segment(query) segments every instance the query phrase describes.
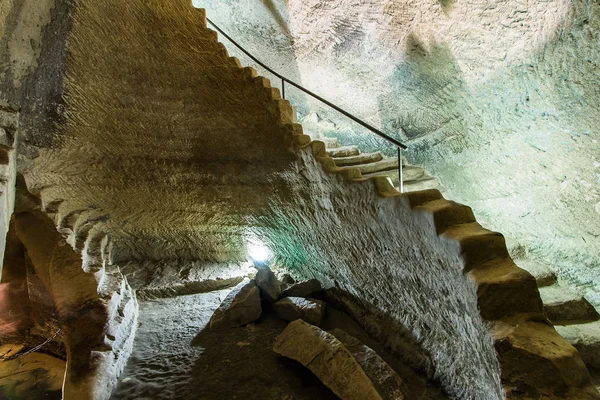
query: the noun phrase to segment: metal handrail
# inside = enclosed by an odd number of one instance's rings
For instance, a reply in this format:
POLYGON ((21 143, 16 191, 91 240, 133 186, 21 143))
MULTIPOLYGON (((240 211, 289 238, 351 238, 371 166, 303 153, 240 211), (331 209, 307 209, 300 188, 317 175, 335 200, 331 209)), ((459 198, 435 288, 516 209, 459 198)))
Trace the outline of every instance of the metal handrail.
POLYGON ((212 27, 251 59, 269 72, 281 80, 282 84, 281 90, 283 99, 285 99, 285 84, 286 82, 337 111, 360 125, 366 128, 380 137, 396 146, 398 151, 399 184, 400 188, 400 192, 403 192, 402 150, 407 149, 407 146, 353 115, 327 100, 273 70, 259 60, 246 50, 208 18, 206 18, 207 21, 212 27))

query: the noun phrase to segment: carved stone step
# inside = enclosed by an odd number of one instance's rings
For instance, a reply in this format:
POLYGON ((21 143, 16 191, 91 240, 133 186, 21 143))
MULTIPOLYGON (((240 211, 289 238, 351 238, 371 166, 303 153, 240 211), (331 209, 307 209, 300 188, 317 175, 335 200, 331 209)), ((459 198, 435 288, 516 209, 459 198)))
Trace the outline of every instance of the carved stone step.
POLYGON ((360 154, 360 151, 357 146, 340 146, 342 147, 332 148, 327 148, 327 152, 330 157, 336 158, 343 157, 356 156, 360 154))
POLYGON ((392 170, 398 167, 398 162, 397 158, 386 158, 382 160, 375 162, 353 166, 343 167, 341 168, 355 168, 359 170, 363 175, 367 174, 381 171, 392 170))
POLYGON ((577 351, 562 338, 551 325, 547 324, 542 314, 528 313, 506 318, 492 322, 490 326, 501 368, 502 378, 509 399, 529 399, 556 398, 547 396, 547 393, 558 392, 572 392, 560 398, 581 400, 588 399, 597 399, 597 395, 589 386, 589 373, 583 361, 577 351), (526 396, 521 395, 525 389, 532 391, 526 396))
POLYGON ((463 256, 464 272, 466 273, 473 269, 481 266, 488 261, 499 258, 508 258, 508 253, 503 235, 486 229, 476 222, 456 225, 450 227, 441 235, 459 248, 463 256))
POLYGON ((334 157, 336 166, 346 166, 355 165, 366 164, 379 161, 383 159, 383 155, 379 152, 373 153, 365 153, 344 157, 334 157))
POLYGON ((436 178, 432 177, 422 179, 418 180, 409 182, 405 182, 404 187, 404 191, 407 192, 419 191, 433 189, 437 189, 440 187, 439 182, 436 178))
MULTIPOLYGON (((403 181, 405 182, 420 181, 424 178, 429 179, 434 179, 430 176, 425 174, 425 172, 423 168, 416 166, 403 166, 403 181)), ((389 176, 396 185, 399 180, 399 170, 391 170, 389 171, 383 171, 377 172, 370 174, 363 174, 363 176, 368 178, 378 176, 389 176)))
POLYGON ((594 308, 584 297, 567 287, 556 285, 545 287, 540 288, 540 295, 544 304, 544 310, 548 318, 555 324, 563 323, 588 322, 599 320, 600 316, 594 308))
POLYGON ((546 266, 537 262, 528 260, 520 260, 516 262, 518 266, 524 269, 530 273, 535 277, 538 287, 544 287, 552 285, 557 282, 557 277, 555 273, 546 266))
POLYGON ((588 323, 568 325, 564 326, 560 325, 556 325, 555 328, 563 338, 577 349, 588 368, 597 369, 600 373, 600 321, 588 323))
MULTIPOLYGON (((339 148, 340 146, 339 140, 336 138, 326 137, 322 137, 315 140, 319 140, 324 142, 327 149, 339 148)), ((351 147, 355 147, 357 146, 353 146, 351 147)))
POLYGON ((476 283, 479 309, 482 317, 487 320, 494 320, 520 313, 542 313, 543 308, 534 277, 526 271, 516 266, 509 257, 501 259, 496 259, 470 271, 468 275, 476 283))
POLYGON ((467 224, 475 222, 475 218, 471 208, 461 204, 443 199, 435 200, 425 203, 414 208, 415 211, 422 213, 423 217, 431 221, 431 225, 435 227, 437 233, 440 234, 448 229, 449 227, 461 224, 467 224))

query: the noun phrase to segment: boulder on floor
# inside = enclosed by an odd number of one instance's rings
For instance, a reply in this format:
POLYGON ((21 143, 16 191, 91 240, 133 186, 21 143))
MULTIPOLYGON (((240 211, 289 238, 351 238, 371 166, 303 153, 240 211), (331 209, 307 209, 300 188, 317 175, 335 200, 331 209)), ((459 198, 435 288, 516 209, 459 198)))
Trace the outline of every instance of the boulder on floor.
POLYGON ((343 400, 362 400, 381 399, 372 382, 352 355, 339 340, 330 334, 313 325, 307 323, 299 319, 290 323, 286 328, 277 338, 274 345, 274 351, 283 356, 297 361, 309 369, 327 386, 338 396, 343 400))
POLYGON ((261 297, 268 302, 275 302, 281 293, 280 284, 277 278, 270 268, 265 266, 258 268, 258 271, 255 277, 256 284, 260 290, 261 297))
POLYGON ((568 391, 579 391, 576 397, 562 397, 581 400, 586 399, 599 399, 598 394, 591 386, 589 373, 575 348, 566 342, 547 321, 542 314, 520 314, 495 321, 491 324, 491 331, 502 372, 501 378, 510 398, 521 398, 518 393, 527 393, 532 398, 552 398, 568 391))
POLYGON ((287 297, 274 303, 273 308, 277 315, 281 318, 288 321, 294 321, 298 319, 301 319, 313 325, 320 326, 322 323, 325 311, 325 302, 315 299, 307 299, 300 297, 287 297))
POLYGON ((247 325, 260 317, 261 313, 260 295, 259 290, 254 281, 246 278, 232 290, 217 309, 211 318, 209 325, 211 330, 220 330, 247 325))
POLYGON ((281 291, 285 290, 291 286, 296 283, 294 278, 288 273, 280 273, 278 277, 278 279, 280 282, 281 291))
POLYGON ((346 348, 354 357, 369 378, 373 383, 381 398, 385 400, 398 400, 405 399, 406 388, 404 382, 390 366, 372 349, 364 344, 355 337, 351 336, 341 329, 334 329, 328 332, 335 336, 346 348))
POLYGON ((320 283, 317 279, 310 279, 310 280, 299 282, 292 285, 281 293, 281 298, 288 297, 297 297, 312 298, 319 297, 321 294, 323 289, 320 283))

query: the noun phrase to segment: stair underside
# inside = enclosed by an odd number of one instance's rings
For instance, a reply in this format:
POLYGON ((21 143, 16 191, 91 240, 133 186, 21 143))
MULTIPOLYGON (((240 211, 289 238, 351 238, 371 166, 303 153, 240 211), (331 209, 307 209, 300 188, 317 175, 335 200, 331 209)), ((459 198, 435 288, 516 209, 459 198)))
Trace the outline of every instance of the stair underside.
POLYGON ((600 316, 591 304, 582 296, 568 288, 557 285, 539 288, 540 295, 544 304, 544 311, 553 324, 569 324, 591 322, 600 319, 600 316))
POLYGON ((525 260, 517 261, 517 265, 530 273, 535 277, 538 287, 544 287, 552 285, 557 282, 557 277, 555 273, 546 266, 542 264, 538 263, 534 261, 525 260))
POLYGON ((567 326, 557 325, 555 327, 559 334, 578 350, 586 365, 590 368, 597 369, 600 373, 600 321, 590 323, 566 325, 567 326))

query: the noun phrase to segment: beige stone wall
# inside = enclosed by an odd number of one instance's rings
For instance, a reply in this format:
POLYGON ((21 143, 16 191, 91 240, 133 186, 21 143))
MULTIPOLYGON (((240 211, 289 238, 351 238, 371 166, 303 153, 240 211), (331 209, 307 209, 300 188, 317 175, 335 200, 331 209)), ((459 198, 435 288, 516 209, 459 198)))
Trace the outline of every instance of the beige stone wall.
POLYGON ((0 6, 0 41, 6 48, 1 66, 8 69, 12 83, 16 88, 20 87, 25 76, 32 73, 38 66, 44 36, 43 29, 50 23, 51 11, 54 6, 55 0, 26 0, 22 1, 6 0, 0 6))
MULTIPOLYGON (((339 174, 320 142, 311 142, 294 121, 293 110, 265 80, 230 57, 204 24, 204 13, 193 9, 188 1, 134 0, 115 6, 107 0, 93 2, 78 0, 69 16, 68 49, 60 105, 63 110, 44 138, 29 144, 36 156, 23 152, 29 162, 23 170, 29 190, 41 196, 43 210, 50 215, 68 244, 82 253, 82 266, 75 265, 68 245, 56 251, 59 262, 63 254, 70 262, 55 275, 63 285, 70 274, 94 278, 112 305, 111 294, 130 305, 131 299, 112 286, 110 262, 124 261, 169 260, 235 261, 245 258, 249 240, 262 241, 286 266, 301 276, 315 276, 352 294, 370 311, 361 316, 368 323, 374 315, 386 318, 390 331, 374 332, 392 348, 400 342, 399 333, 411 339, 417 364, 426 369, 455 398, 502 399, 500 372, 492 338, 483 319, 495 321, 501 328, 495 335, 511 349, 511 322, 501 321, 505 317, 518 317, 517 325, 536 326, 542 308, 533 277, 511 264, 501 235, 484 229, 476 223, 469 208, 446 201, 434 191, 412 197, 392 191, 384 179, 365 181, 354 170, 339 174)), ((520 365, 511 365, 515 373, 503 382, 510 385, 516 378, 526 381, 527 388, 542 394, 577 390, 589 383, 586 370, 574 349, 565 344, 550 326, 548 338, 566 345, 559 357, 570 361, 576 372, 563 379, 565 364, 553 363, 555 355, 543 346, 517 350, 551 367, 556 381, 541 388, 520 365)), ((114 382, 120 364, 113 363, 111 368, 94 370, 70 393, 100 393, 114 382)), ((113 361, 101 345, 84 355, 91 366, 113 361)), ((117 316, 114 307, 104 307, 101 312, 117 316)), ((119 344, 125 347, 131 337, 130 329, 119 344)), ((63 304, 79 292, 66 293, 63 304)))
POLYGON ((84 267, 91 273, 100 265, 85 260, 110 255, 113 261, 144 260, 234 260, 246 257, 246 246, 250 238, 262 240, 291 268, 303 276, 316 276, 330 283, 337 283, 391 318, 415 340, 416 351, 424 357, 418 362, 458 396, 481 395, 491 399, 501 398, 498 366, 489 334, 478 314, 475 286, 463 275, 458 252, 444 248, 428 221, 411 220, 409 205, 390 199, 379 198, 372 184, 349 185, 339 176, 328 176, 308 150, 298 151, 295 144, 307 142, 298 125, 294 125, 292 109, 266 81, 239 67, 203 24, 203 14, 185 2, 133 1, 109 8, 106 1, 79 2, 72 15, 73 25, 69 40, 64 101, 66 112, 53 134, 53 146, 41 148, 25 174, 29 189, 41 195, 44 207, 73 247, 83 249, 84 267))
MULTIPOLYGON (((597 79, 600 69, 598 47, 600 20, 598 1, 523 1, 519 0, 482 2, 413 0, 390 1, 327 0, 262 2, 251 7, 245 2, 230 0, 202 2, 214 20, 263 61, 369 122, 397 135, 409 144, 408 161, 423 165, 440 179, 449 197, 473 206, 479 218, 525 246, 529 256, 557 268, 562 275, 588 287, 591 297, 600 293, 597 270, 600 227, 599 139, 600 107, 597 79), (291 61, 289 51, 273 52, 274 38, 285 36, 295 52, 291 61), (284 18, 284 30, 267 3, 274 4, 284 18)), ((312 108, 338 125, 329 134, 340 136, 342 143, 361 145, 364 150, 379 148, 385 151, 395 151, 316 103, 312 108)))

